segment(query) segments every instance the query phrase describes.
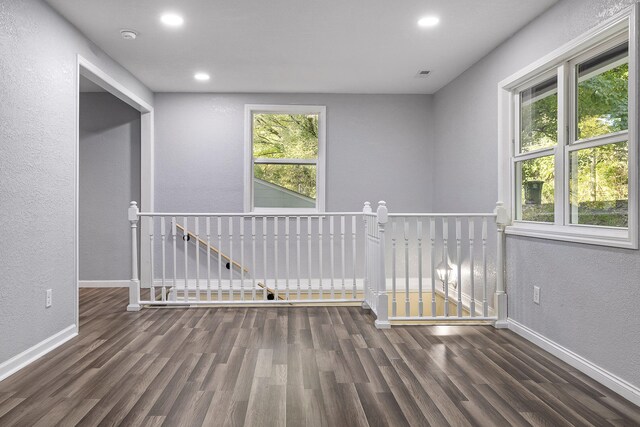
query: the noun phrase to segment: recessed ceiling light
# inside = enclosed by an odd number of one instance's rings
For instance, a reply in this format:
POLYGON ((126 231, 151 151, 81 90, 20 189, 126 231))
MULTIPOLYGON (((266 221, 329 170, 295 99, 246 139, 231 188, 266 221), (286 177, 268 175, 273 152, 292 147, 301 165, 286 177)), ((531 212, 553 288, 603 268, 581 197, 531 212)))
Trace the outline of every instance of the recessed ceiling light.
POLYGON ((436 26, 440 22, 440 18, 436 16, 427 16, 422 18, 418 21, 418 25, 422 27, 432 27, 436 26))
POLYGON ((199 72, 194 75, 194 78, 199 81, 207 81, 210 79, 210 75, 206 73, 200 72, 199 72))
POLYGON ((166 13, 161 16, 161 22, 166 25, 168 26, 175 27, 181 26, 184 22, 184 21, 183 17, 174 13, 166 13))

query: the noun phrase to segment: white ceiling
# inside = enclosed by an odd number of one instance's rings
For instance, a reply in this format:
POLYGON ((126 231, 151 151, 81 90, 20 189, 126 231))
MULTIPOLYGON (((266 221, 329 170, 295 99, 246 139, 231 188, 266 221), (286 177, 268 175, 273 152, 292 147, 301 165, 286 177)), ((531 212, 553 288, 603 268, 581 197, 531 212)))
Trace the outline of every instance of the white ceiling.
POLYGON ((434 93, 558 0, 201 0, 46 0, 92 40, 154 91, 367 93, 434 93), (180 29, 165 28, 158 19, 164 11, 174 11, 183 15, 185 22, 180 29), (440 24, 433 29, 419 28, 416 23, 421 16, 436 14, 441 18, 440 24), (135 41, 124 41, 118 32, 122 29, 135 29, 139 35, 135 41), (193 81, 195 71, 205 71, 211 74, 211 80, 204 83, 193 81), (433 71, 426 79, 415 78, 417 71, 425 69, 433 71))

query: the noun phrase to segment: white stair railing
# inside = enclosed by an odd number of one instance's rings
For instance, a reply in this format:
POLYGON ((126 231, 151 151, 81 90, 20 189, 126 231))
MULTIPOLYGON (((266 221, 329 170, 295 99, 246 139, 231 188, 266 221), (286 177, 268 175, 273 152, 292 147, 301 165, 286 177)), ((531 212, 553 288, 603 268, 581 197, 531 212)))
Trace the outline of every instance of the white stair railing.
POLYGON ((505 259, 504 231, 508 220, 505 209, 499 204, 494 213, 429 213, 389 214, 386 202, 379 202, 375 214, 367 201, 362 212, 332 212, 314 214, 158 213, 139 212, 136 202, 131 202, 128 213, 131 231, 132 267, 128 311, 137 311, 143 306, 266 304, 358 304, 371 309, 376 318, 376 328, 387 328, 392 324, 424 321, 455 322, 490 322, 502 328, 506 320, 505 259), (151 278, 141 299, 141 286, 138 274, 138 221, 148 221, 148 235, 139 237, 150 248, 149 267, 151 278))
MULTIPOLYGON (((258 304, 361 303, 363 299, 361 243, 364 234, 359 221, 361 212, 336 212, 316 214, 172 213, 155 213, 139 212, 133 201, 129 213, 132 227, 140 221, 147 221, 149 234, 141 237, 143 244, 150 246, 151 253, 150 260, 151 282, 143 284, 150 289, 144 298, 131 303, 131 308, 142 305, 164 306, 169 305, 258 304)), ((137 240, 132 232, 132 244, 137 248, 137 240)), ((131 264, 138 264, 135 250, 131 264)), ((140 284, 138 279, 136 294, 140 296, 140 284)))
POLYGON ((387 279, 390 296, 390 321, 396 323, 419 321, 461 322, 476 321, 495 323, 499 327, 506 318, 506 299, 504 269, 504 233, 507 217, 503 207, 499 205, 494 213, 448 213, 388 214, 388 223, 390 247, 386 251, 386 262, 391 268, 387 279), (498 231, 492 236, 491 230, 498 231))

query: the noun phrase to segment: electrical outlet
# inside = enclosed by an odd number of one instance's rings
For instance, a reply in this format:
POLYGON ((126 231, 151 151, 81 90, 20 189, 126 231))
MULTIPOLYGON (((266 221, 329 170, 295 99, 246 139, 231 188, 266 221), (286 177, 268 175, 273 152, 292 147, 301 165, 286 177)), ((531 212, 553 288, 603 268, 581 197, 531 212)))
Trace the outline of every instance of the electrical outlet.
POLYGON ((46 289, 46 301, 45 305, 47 309, 48 308, 52 306, 52 289, 48 289, 47 291, 46 289))
POLYGON ((534 303, 539 304, 540 304, 540 287, 536 286, 534 286, 533 299, 534 303))

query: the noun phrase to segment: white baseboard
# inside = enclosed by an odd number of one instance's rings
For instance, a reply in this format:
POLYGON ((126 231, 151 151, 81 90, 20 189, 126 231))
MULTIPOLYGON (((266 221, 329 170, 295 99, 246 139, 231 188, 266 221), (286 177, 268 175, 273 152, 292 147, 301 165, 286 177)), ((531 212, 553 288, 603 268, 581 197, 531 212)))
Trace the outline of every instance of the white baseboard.
POLYGON ((126 287, 128 288, 130 284, 130 280, 82 280, 78 282, 79 288, 113 288, 126 287))
POLYGON ((0 364, 0 381, 1 381, 43 356, 64 343, 78 335, 78 330, 77 325, 73 324, 19 354, 0 364))
POLYGON ((640 389, 621 378, 611 373, 572 351, 560 345, 516 321, 510 318, 507 320, 509 329, 557 357, 583 373, 617 393, 633 403, 640 406, 640 389))

